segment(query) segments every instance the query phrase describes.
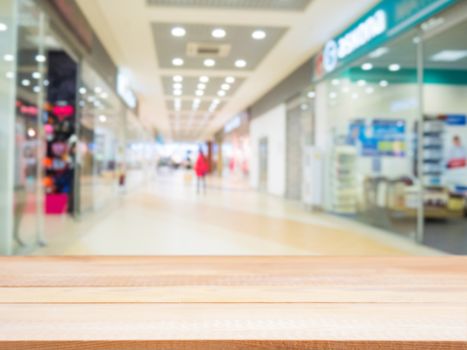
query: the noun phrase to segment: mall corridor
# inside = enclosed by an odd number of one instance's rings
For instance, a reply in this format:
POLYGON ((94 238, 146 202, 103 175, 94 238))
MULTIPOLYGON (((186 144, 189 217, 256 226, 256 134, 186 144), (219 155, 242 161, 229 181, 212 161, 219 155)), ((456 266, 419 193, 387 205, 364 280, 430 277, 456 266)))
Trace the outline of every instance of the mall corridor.
POLYGON ((0 350, 467 350, 467 0, 0 0, 0 350))
POLYGON ((464 37, 467 30, 467 1, 445 0, 246 0, 242 1, 220 0, 0 0, 0 255, 184 254, 379 255, 467 254, 467 45, 464 37), (193 187, 197 177, 199 188, 209 179, 208 195, 197 196, 193 187))
POLYGON ((405 239, 357 224, 347 219, 339 219, 330 215, 307 212, 302 204, 253 191, 242 181, 231 182, 209 179, 207 195, 196 193, 194 183, 186 183, 184 171, 168 176, 154 177, 114 203, 104 212, 77 222, 62 218, 50 218, 46 219, 48 247, 34 251, 34 255, 212 255, 216 256, 231 255, 376 255, 440 255, 441 253, 415 244, 405 239))

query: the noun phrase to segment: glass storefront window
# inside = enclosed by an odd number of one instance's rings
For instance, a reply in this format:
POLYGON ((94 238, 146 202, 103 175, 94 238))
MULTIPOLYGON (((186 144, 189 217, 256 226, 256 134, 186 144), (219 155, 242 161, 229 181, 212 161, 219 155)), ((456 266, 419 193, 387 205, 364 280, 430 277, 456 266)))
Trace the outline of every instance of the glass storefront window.
POLYGON ((325 114, 326 128, 328 156, 325 206, 331 212, 353 218, 362 222, 410 237, 416 237, 420 185, 417 174, 416 142, 417 132, 417 123, 420 113, 418 100, 417 65, 417 31, 414 31, 375 50, 318 85, 318 96, 322 97, 319 108, 320 112, 325 114))
POLYGON ((11 233, 13 231, 14 221, 11 214, 13 211, 13 199, 14 173, 11 167, 15 141, 14 136, 15 123, 14 116, 14 108, 16 64, 15 53, 16 55, 16 38, 17 34, 16 23, 16 12, 17 0, 0 0, 0 121, 1 119, 0 128, 0 254, 11 254, 12 250, 13 240, 11 233))
POLYGON ((122 152, 125 120, 123 106, 116 94, 107 85, 87 64, 82 64, 81 83, 78 90, 79 94, 80 118, 79 134, 80 202, 80 211, 85 212, 100 208, 109 202, 115 196, 118 185, 118 177, 123 165, 122 152))
POLYGON ((46 58, 43 54, 43 42, 42 38, 45 28, 44 15, 34 2, 27 1, 18 1, 18 46, 16 58, 17 64, 16 78, 17 90, 15 102, 16 109, 15 130, 14 177, 14 227, 13 234, 16 245, 14 250, 19 251, 30 248, 40 240, 43 229, 43 218, 42 160, 45 148, 45 141, 42 135, 43 122, 42 114, 44 87, 41 83, 46 72, 45 67, 46 58))
POLYGON ((467 31, 467 4, 462 1, 459 5, 434 18, 424 25, 423 48, 424 81, 422 98, 424 115, 422 123, 423 137, 423 146, 421 156, 423 161, 424 207, 425 220, 423 242, 428 245, 455 254, 467 254, 467 116, 467 43, 464 36, 467 31))

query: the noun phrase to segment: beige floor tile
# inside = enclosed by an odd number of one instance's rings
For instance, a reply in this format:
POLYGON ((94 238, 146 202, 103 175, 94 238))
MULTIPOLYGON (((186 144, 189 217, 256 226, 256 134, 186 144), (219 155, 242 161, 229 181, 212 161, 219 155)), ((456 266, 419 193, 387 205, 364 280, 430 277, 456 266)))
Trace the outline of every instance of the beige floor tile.
POLYGON ((246 184, 239 181, 230 184, 224 180, 209 179, 209 186, 207 195, 197 195, 192 183, 185 183, 183 174, 178 173, 171 177, 155 177, 146 185, 116 201, 104 211, 86 216, 80 222, 62 218, 47 218, 47 231, 48 246, 34 252, 39 255, 428 255, 436 253, 416 245, 405 239, 357 224, 344 219, 324 214, 308 212, 299 204, 249 190, 246 184))

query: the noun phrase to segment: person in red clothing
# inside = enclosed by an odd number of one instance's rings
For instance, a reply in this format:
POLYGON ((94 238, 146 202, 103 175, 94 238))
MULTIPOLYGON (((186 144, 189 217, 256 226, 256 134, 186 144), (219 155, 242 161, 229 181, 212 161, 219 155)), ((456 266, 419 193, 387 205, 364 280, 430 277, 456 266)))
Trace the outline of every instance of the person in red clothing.
POLYGON ((204 193, 206 193, 206 176, 209 170, 209 168, 207 160, 202 150, 200 149, 198 157, 195 164, 195 170, 197 178, 197 192, 200 193, 202 188, 204 193))

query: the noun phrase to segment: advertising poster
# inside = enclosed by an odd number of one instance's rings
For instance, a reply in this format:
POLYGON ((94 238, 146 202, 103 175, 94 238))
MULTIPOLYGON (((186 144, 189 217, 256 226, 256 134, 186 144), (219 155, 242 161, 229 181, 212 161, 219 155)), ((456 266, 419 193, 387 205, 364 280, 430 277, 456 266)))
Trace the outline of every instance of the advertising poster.
POLYGON ((444 143, 445 157, 444 155, 445 165, 445 182, 451 191, 467 194, 467 119, 465 115, 447 115, 445 118, 444 143))
POLYGON ((379 157, 383 156, 390 157, 403 157, 406 153, 406 128, 405 121, 401 120, 381 119, 363 120, 365 119, 358 119, 349 124, 349 133, 346 142, 349 145, 357 146, 361 155, 367 157, 379 157))

